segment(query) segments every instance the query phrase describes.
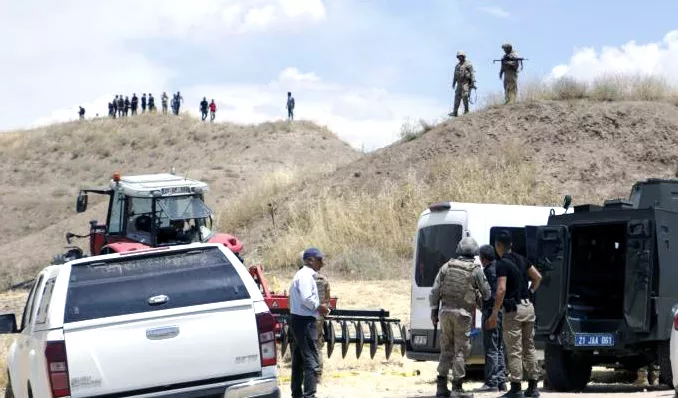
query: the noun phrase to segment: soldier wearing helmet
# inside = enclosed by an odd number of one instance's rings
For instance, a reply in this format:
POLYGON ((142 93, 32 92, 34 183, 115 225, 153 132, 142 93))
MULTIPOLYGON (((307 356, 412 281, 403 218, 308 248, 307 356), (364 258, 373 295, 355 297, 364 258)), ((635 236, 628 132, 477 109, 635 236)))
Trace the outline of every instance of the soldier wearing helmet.
POLYGON ((501 60, 501 67, 499 73, 499 78, 503 80, 505 99, 505 104, 516 102, 517 94, 518 63, 519 61, 522 71, 522 62, 518 60, 518 55, 513 50, 512 43, 504 43, 501 47, 505 53, 501 60))
POLYGON ((452 393, 447 387, 449 370, 452 369, 452 389, 456 396, 465 397, 462 385, 466 372, 465 362, 471 350, 470 336, 472 325, 472 316, 478 292, 483 300, 490 299, 491 290, 481 265, 474 260, 479 251, 479 247, 476 241, 468 234, 457 245, 458 258, 451 259, 441 267, 435 279, 429 298, 431 309, 431 319, 435 326, 440 320, 441 328, 440 343, 441 351, 439 360, 437 382, 436 397, 448 397, 452 393))
POLYGON ((452 87, 455 91, 454 107, 449 116, 458 117, 458 109, 463 99, 464 113, 468 113, 469 109, 469 98, 471 89, 475 88, 475 74, 472 64, 466 60, 466 54, 462 51, 457 51, 457 58, 459 62, 455 67, 453 82, 452 87))

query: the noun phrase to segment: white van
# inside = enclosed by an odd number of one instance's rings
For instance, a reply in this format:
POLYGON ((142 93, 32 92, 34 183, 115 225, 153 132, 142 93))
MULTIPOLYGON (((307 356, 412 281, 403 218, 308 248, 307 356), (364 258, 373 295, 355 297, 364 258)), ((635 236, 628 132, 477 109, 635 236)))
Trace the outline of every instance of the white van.
MULTIPOLYGON (((495 235, 502 229, 508 229, 513 235, 513 250, 526 256, 525 237, 526 225, 545 225, 551 213, 561 214, 566 212, 571 213, 573 208, 564 209, 555 207, 442 202, 433 204, 420 215, 414 242, 413 264, 411 278, 411 296, 410 321, 407 337, 406 357, 419 361, 438 361, 440 350, 439 342, 440 334, 439 329, 434 342, 434 329, 430 317, 429 294, 440 267, 451 258, 456 257, 456 246, 467 230, 480 246, 487 244, 493 245, 495 235)), ((482 341, 481 311, 476 309, 472 334, 472 349, 466 365, 484 365, 484 353, 482 341)), ((538 355, 539 359, 543 359, 543 352, 540 348, 538 355)))

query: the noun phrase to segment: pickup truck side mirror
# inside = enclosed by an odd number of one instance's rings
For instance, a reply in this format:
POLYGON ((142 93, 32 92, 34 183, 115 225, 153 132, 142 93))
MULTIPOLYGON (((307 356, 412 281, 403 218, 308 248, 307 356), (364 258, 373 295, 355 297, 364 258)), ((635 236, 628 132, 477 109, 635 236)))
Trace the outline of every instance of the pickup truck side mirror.
POLYGON ((16 317, 12 312, 8 314, 4 314, 0 315, 0 334, 13 334, 19 332, 17 328, 16 317))

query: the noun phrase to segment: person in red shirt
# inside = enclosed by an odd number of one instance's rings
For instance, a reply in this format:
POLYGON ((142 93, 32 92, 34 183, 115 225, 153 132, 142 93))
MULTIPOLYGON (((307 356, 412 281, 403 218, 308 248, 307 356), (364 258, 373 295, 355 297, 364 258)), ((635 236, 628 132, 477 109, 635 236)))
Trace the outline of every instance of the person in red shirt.
POLYGON ((214 99, 212 99, 210 105, 209 103, 210 117, 210 121, 213 122, 215 118, 216 106, 214 99))

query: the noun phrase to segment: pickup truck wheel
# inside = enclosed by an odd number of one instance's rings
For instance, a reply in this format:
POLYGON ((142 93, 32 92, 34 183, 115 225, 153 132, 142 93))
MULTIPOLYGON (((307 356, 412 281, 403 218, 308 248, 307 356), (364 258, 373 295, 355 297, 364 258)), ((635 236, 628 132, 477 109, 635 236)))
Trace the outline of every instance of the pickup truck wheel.
POLYGON ((564 350, 560 347, 552 344, 547 344, 545 348, 545 356, 546 372, 548 379, 550 389, 559 392, 582 391, 586 386, 590 380, 592 371, 592 364, 585 358, 564 350))
POLYGON ((672 388, 674 387, 673 383, 672 370, 670 359, 670 341, 661 341, 658 346, 658 355, 657 360, 659 367, 659 383, 666 385, 672 388))

